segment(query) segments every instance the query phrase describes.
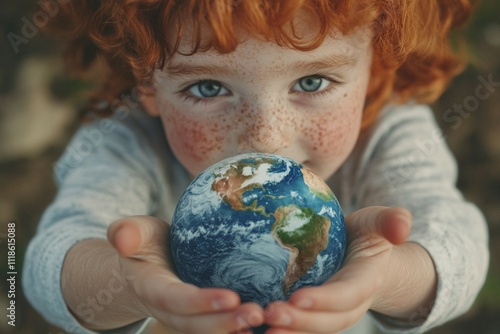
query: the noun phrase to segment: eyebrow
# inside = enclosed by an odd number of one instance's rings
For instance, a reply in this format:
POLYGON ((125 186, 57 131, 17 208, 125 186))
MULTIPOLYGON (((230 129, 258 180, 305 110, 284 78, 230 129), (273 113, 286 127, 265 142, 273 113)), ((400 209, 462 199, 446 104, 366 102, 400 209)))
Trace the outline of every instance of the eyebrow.
MULTIPOLYGON (((334 69, 346 66, 352 66, 357 62, 355 57, 345 54, 334 54, 321 59, 310 61, 300 61, 293 63, 285 64, 282 68, 273 70, 267 74, 276 76, 283 72, 300 73, 316 73, 324 71, 327 69, 334 69)), ((167 65, 166 70, 167 75, 172 78, 180 78, 204 75, 208 76, 213 75, 237 75, 236 71, 232 68, 218 65, 191 65, 193 64, 179 62, 177 63, 167 65)))
POLYGON ((312 61, 301 61, 291 64, 286 65, 284 69, 286 71, 301 73, 315 73, 325 71, 325 69, 335 69, 346 66, 351 66, 355 64, 357 59, 350 55, 346 54, 333 54, 325 58, 312 61))

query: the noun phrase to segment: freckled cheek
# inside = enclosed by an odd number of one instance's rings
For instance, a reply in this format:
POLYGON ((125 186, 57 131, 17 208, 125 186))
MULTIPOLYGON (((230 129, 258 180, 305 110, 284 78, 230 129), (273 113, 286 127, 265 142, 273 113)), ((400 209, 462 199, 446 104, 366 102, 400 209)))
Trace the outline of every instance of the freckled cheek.
POLYGON ((224 130, 223 126, 224 122, 205 119, 198 119, 194 117, 190 117, 188 112, 183 112, 182 110, 172 109, 169 113, 162 118, 169 143, 175 155, 180 161, 189 171, 197 173, 220 159, 221 154, 223 154, 224 130))
POLYGON ((346 157, 351 151, 358 137, 361 118, 361 111, 359 106, 351 105, 344 105, 341 107, 333 108, 332 110, 321 114, 321 116, 311 118, 306 129, 304 129, 310 150, 312 155, 326 159, 336 159, 346 157))

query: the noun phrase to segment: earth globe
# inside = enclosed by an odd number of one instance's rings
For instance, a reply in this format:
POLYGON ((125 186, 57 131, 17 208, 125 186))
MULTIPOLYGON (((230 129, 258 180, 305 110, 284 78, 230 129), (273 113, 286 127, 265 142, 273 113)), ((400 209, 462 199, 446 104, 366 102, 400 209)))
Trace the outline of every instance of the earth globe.
POLYGON ((287 299, 293 292, 302 287, 320 285, 330 278, 341 266, 346 251, 346 235, 344 218, 340 205, 333 193, 322 179, 305 166, 287 158, 271 154, 250 153, 229 158, 209 167, 193 180, 181 196, 173 216, 170 238, 171 251, 176 270, 183 281, 202 287, 217 287, 231 289, 239 294, 242 302, 255 302, 264 307, 274 301, 287 299))

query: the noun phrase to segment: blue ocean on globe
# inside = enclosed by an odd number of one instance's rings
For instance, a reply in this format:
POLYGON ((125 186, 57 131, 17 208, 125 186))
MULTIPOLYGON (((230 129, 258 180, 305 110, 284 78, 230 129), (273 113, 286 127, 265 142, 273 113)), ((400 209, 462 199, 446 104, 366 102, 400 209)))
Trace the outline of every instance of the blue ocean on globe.
POLYGON ((243 302, 253 301, 263 306, 277 300, 285 300, 300 287, 320 285, 330 278, 341 266, 346 251, 346 235, 344 217, 338 201, 328 186, 308 168, 292 160, 276 155, 252 153, 226 159, 206 169, 190 184, 181 197, 174 213, 170 238, 171 250, 175 266, 181 279, 185 282, 194 284, 200 287, 218 287, 232 289, 239 294, 243 302))

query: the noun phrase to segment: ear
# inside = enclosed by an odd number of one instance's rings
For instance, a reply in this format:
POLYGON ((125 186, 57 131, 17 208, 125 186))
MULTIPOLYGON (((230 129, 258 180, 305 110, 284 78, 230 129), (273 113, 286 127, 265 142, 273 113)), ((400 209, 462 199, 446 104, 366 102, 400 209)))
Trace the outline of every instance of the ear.
POLYGON ((159 116, 159 110, 157 106, 155 97, 155 93, 154 89, 147 87, 143 85, 137 86, 136 93, 136 94, 139 100, 147 113, 152 116, 159 116))

